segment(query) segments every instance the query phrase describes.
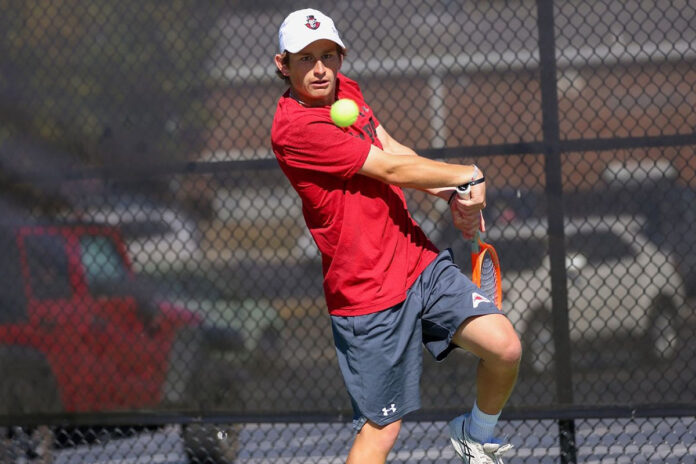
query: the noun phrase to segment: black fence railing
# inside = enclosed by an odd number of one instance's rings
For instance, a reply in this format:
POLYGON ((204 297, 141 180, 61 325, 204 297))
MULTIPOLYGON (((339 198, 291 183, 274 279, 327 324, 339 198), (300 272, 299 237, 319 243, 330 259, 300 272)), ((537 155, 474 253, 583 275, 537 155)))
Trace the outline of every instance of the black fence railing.
MULTIPOLYGON (((279 169, 270 148, 270 126, 283 83, 272 73, 278 27, 290 9, 284 2, 106 1, 0 2, 0 245, 0 462, 276 463, 344 462, 352 439, 350 402, 338 369, 321 283, 321 258, 304 225, 300 201, 279 169)), ((427 157, 480 165, 488 178, 487 238, 498 250, 503 270, 505 311, 522 338, 524 351, 519 381, 502 417, 501 432, 516 446, 509 462, 696 462, 696 314, 696 112, 696 8, 688 2, 587 0, 579 2, 478 2, 392 0, 385 2, 336 2, 318 6, 333 18, 349 49, 342 71, 359 82, 368 102, 392 136, 427 157)), ((461 351, 439 364, 425 356, 421 410, 408 416, 389 462, 420 463, 455 461, 445 431, 447 421, 473 402, 475 357, 461 351)), ((416 190, 405 192, 412 215, 438 248, 451 248, 461 269, 469 269, 467 245, 451 224, 445 203, 416 190)))

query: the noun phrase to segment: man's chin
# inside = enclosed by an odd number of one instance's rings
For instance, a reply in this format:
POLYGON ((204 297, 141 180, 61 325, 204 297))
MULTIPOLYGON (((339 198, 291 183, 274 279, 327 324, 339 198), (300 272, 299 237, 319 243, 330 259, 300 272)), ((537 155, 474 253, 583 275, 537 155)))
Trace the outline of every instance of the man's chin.
POLYGON ((333 102, 332 93, 330 92, 323 92, 319 93, 312 93, 309 97, 307 103, 311 106, 322 106, 329 105, 333 102))

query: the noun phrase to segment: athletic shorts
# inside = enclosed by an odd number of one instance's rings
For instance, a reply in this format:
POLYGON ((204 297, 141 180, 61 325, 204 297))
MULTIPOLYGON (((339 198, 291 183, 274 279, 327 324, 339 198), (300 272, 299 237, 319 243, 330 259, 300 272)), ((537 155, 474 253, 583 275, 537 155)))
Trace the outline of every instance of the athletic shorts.
POLYGON ((480 291, 453 261, 451 250, 447 249, 439 254, 433 262, 426 268, 408 291, 405 301, 383 311, 359 316, 331 316, 334 340, 339 364, 354 410, 353 427, 358 433, 367 420, 381 426, 397 421, 408 413, 420 408, 420 396, 419 385, 422 368, 422 351, 423 344, 436 360, 441 361, 456 347, 450 341, 461 324, 470 317, 500 312, 495 305, 481 295, 480 291))

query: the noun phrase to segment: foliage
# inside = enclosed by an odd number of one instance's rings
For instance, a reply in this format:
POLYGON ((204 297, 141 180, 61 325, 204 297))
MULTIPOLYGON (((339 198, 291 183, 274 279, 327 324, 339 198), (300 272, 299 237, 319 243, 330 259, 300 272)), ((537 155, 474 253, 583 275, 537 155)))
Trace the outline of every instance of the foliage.
POLYGON ((144 162, 158 163, 183 159, 198 147, 201 132, 208 118, 203 106, 208 78, 205 63, 215 42, 209 33, 223 6, 221 2, 130 0, 115 2, 108 0, 30 0, 22 1, 0 0, 0 24, 4 37, 0 43, 0 142, 14 135, 26 137, 70 155, 71 163, 80 166, 128 165, 144 162))

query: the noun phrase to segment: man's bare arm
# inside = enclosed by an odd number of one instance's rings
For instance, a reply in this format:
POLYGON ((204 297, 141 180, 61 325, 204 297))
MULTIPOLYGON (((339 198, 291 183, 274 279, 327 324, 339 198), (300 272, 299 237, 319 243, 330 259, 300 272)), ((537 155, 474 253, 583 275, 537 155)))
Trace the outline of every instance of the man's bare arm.
MULTIPOLYGON (((446 189, 451 191, 454 187, 464 184, 472 180, 475 174, 480 178, 481 172, 475 173, 474 165, 452 164, 434 160, 418 155, 411 149, 400 144, 388 135, 380 125, 377 129, 378 136, 386 149, 383 150, 373 145, 364 164, 359 172, 364 175, 375 178, 383 182, 403 187, 417 188, 425 190, 436 189, 446 189)), ((474 192, 479 190, 476 185, 474 192)))
MULTIPOLYGON (((385 152, 397 155, 414 155, 418 156, 414 150, 404 145, 397 141, 380 125, 376 130, 377 136, 381 143, 385 152)), ((430 194, 437 196, 446 200, 450 198, 452 190, 451 186, 441 188, 432 188, 420 189, 430 194)))
MULTIPOLYGON (((416 152, 393 139, 382 127, 378 125, 377 134, 385 150, 373 146, 360 172, 365 175, 370 176, 391 184, 423 190, 446 200, 451 199, 454 187, 482 177, 483 173, 473 166, 444 163, 419 156, 416 152)), ((473 237, 477 229, 485 230, 481 210, 485 205, 485 182, 472 187, 469 199, 456 196, 456 200, 451 202, 450 208, 452 212, 455 227, 462 231, 465 238, 473 237)))

